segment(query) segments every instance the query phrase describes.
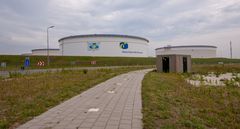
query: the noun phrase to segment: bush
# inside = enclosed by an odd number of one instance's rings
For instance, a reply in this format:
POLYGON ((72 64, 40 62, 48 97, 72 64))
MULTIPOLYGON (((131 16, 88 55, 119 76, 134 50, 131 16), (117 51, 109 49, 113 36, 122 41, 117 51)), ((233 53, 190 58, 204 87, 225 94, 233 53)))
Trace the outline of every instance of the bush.
POLYGON ((0 129, 6 129, 8 126, 8 124, 6 120, 0 120, 0 129))
POLYGON ((87 68, 86 70, 85 68, 83 71, 84 74, 87 74, 88 72, 87 68))
POLYGON ((234 79, 230 79, 232 80, 225 80, 224 83, 226 86, 237 86, 236 81, 235 83, 234 79))
POLYGON ((9 74, 10 78, 14 78, 24 76, 20 73, 14 72, 9 72, 9 74))

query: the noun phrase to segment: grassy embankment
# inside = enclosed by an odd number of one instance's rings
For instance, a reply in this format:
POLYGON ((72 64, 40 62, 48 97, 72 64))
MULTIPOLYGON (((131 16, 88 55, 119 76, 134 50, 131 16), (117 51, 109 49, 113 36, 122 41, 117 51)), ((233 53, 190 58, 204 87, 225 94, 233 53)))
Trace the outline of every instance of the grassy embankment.
POLYGON ((228 87, 211 87, 207 86, 195 87, 190 85, 185 82, 183 77, 179 74, 167 74, 161 73, 151 72, 144 77, 142 90, 143 104, 143 112, 144 116, 143 119, 145 129, 236 129, 240 127, 240 88, 230 86, 228 87))
POLYGON ((222 65, 218 64, 193 64, 192 67, 192 72, 194 73, 205 74, 209 72, 222 73, 234 72, 232 73, 240 72, 240 63, 238 64, 226 64, 222 65))
POLYGON ((193 58, 192 60, 193 64, 218 64, 218 62, 223 62, 225 64, 239 64, 240 63, 240 59, 236 59, 222 58, 193 58))
POLYGON ((91 87, 112 77, 126 72, 139 69, 143 69, 145 67, 137 67, 135 68, 127 68, 109 69, 93 70, 69 71, 65 71, 54 73, 47 73, 27 75, 20 75, 13 78, 5 79, 0 79, 0 129, 6 129, 4 128, 14 127, 25 122, 42 113, 52 107, 86 90, 91 87))
MULTIPOLYGON (((52 68, 73 67, 87 67, 92 66, 90 67, 99 66, 124 66, 143 65, 155 65, 155 58, 145 58, 125 57, 90 57, 70 56, 51 56, 50 59, 50 66, 39 67, 37 64, 38 61, 44 61, 46 66, 47 61, 47 60, 46 56, 30 56, 30 61, 31 65, 30 65, 29 69, 33 69, 52 68), (91 65, 91 61, 96 61, 96 65, 91 65)), ((0 62, 6 62, 8 67, 4 68, 0 68, 0 70, 14 70, 19 69, 24 65, 24 61, 26 56, 8 55, 0 55, 0 62)))
MULTIPOLYGON (((144 65, 155 65, 156 63, 156 58, 151 57, 147 58, 126 57, 92 57, 72 56, 51 56, 50 59, 50 66, 46 66, 42 67, 37 66, 37 62, 40 61, 44 61, 46 65, 47 61, 45 56, 30 56, 30 60, 31 64, 29 68, 30 69, 53 68, 74 67, 87 67, 92 66, 90 67, 99 66, 123 66, 144 65), (90 61, 96 61, 96 65, 91 65, 90 61)), ((26 56, 12 55, 0 55, 0 62, 6 62, 7 64, 7 68, 1 68, 0 66, 0 70, 15 70, 20 69, 22 65, 23 67, 24 61, 24 60, 26 56)), ((236 59, 216 58, 213 58, 209 59, 192 59, 193 65, 194 66, 198 66, 215 65, 219 63, 217 62, 224 62, 224 64, 240 64, 240 59, 236 59)))
POLYGON ((230 72, 240 72, 240 59, 234 59, 218 58, 212 58, 208 59, 192 59, 192 72, 196 73, 205 74, 209 72, 223 73, 230 72), (218 62, 223 62, 223 64, 218 64, 218 62))

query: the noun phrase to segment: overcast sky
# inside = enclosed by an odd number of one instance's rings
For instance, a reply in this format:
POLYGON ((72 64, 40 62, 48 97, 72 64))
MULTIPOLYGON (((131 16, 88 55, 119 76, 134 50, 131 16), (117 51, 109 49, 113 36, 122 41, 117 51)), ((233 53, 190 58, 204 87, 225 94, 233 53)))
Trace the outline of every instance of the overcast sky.
POLYGON ((66 36, 84 34, 99 34, 103 33, 110 34, 120 34, 141 36, 150 40, 150 53, 154 54, 154 48, 161 47, 168 45, 214 45, 218 47, 217 55, 223 57, 229 57, 229 42, 232 41, 233 45, 233 54, 234 58, 240 58, 240 0, 0 0, 0 54, 14 54, 29 53, 31 49, 40 48, 46 48, 46 27, 53 25, 56 27, 50 30, 50 48, 58 48, 58 39, 66 36))

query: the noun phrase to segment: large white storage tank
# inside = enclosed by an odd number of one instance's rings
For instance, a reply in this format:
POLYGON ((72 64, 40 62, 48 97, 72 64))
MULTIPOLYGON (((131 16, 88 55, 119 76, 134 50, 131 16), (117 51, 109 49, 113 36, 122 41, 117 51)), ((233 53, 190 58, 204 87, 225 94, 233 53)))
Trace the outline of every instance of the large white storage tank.
POLYGON ((115 57, 148 57, 148 44, 150 42, 146 39, 141 37, 135 36, 126 35, 106 34, 92 34, 90 35, 80 35, 65 37, 59 40, 60 50, 60 54, 64 56, 96 56, 115 57))
POLYGON ((215 58, 216 56, 216 52, 217 48, 216 46, 202 45, 190 45, 186 46, 168 46, 155 49, 156 51, 156 55, 161 55, 176 54, 187 55, 191 55, 192 58, 215 58))
POLYGON ((59 56, 60 54, 60 50, 58 49, 33 49, 31 55, 42 56, 46 56, 49 51, 49 55, 52 56, 59 56))

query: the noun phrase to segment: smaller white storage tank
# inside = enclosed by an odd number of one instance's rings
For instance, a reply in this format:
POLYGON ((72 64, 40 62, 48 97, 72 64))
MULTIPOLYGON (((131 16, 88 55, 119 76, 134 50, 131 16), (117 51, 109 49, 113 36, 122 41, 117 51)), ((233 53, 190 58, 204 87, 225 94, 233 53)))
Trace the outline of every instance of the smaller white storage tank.
POLYGON ((48 50, 49 50, 49 55, 52 56, 59 56, 60 54, 60 49, 38 49, 34 49, 33 48, 32 53, 31 55, 44 56, 46 56, 48 52, 48 50))
POLYGON ((216 56, 216 52, 217 48, 216 46, 202 45, 190 45, 186 46, 168 46, 155 49, 156 51, 156 55, 167 55, 174 54, 187 55, 191 55, 192 58, 215 58, 216 56))

